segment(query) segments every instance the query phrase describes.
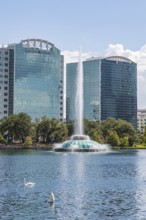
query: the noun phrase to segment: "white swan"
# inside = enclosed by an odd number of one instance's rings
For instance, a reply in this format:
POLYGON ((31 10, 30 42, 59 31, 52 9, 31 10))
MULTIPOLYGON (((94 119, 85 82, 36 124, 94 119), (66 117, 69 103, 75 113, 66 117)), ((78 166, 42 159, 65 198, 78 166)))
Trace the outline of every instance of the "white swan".
POLYGON ((23 178, 24 182, 24 185, 28 187, 34 187, 35 186, 35 182, 26 182, 25 178, 23 178))
POLYGON ((55 201, 55 197, 52 191, 51 193, 48 200, 49 203, 54 203, 55 201))

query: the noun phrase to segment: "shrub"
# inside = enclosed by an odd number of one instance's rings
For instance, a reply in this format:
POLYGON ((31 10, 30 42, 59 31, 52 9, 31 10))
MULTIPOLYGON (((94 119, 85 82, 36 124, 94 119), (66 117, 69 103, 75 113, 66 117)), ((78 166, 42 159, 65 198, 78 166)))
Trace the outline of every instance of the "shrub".
POLYGON ((31 146, 32 144, 32 138, 29 136, 28 135, 25 139, 24 144, 27 146, 31 146))
POLYGON ((1 135, 3 134, 0 134, 0 143, 3 144, 7 144, 7 140, 1 135))

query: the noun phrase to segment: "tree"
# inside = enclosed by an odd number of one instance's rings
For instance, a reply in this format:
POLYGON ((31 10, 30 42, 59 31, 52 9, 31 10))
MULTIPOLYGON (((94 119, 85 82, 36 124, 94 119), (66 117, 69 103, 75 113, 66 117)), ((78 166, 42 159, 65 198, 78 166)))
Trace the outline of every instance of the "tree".
POLYGON ((3 134, 0 134, 0 143, 3 144, 7 144, 7 140, 1 135, 3 134))
POLYGON ((91 139, 92 139, 98 142, 103 144, 104 143, 104 139, 102 134, 101 125, 99 122, 95 121, 90 121, 86 119, 84 121, 84 126, 85 134, 89 135, 91 139))
POLYGON ((51 142, 52 143, 57 142, 61 142, 67 139, 68 133, 67 127, 59 120, 58 120, 54 118, 50 119, 46 117, 42 117, 41 121, 38 124, 36 128, 36 134, 40 141, 47 143, 51 142))
POLYGON ((66 124, 66 127, 68 131, 68 136, 69 136, 73 135, 74 131, 74 123, 75 122, 71 121, 70 122, 66 124))
POLYGON ((15 115, 11 115, 6 118, 6 117, 1 120, 0 129, 1 132, 4 137, 7 138, 8 142, 13 142, 16 137, 18 138, 19 134, 19 129, 17 125, 18 124, 17 122, 18 120, 17 115, 13 114, 15 115))
POLYGON ((126 136, 121 138, 120 139, 120 143, 121 141, 120 145, 121 147, 125 147, 129 146, 129 144, 128 137, 126 136))
POLYGON ((118 135, 116 131, 114 130, 109 130, 108 133, 108 139, 107 140, 110 145, 115 146, 119 146, 120 144, 120 140, 118 135))
POLYGON ((115 130, 115 126, 116 127, 118 123, 116 119, 111 117, 108 118, 108 119, 101 122, 101 127, 103 136, 106 142, 107 142, 107 141, 109 134, 109 130, 115 130))
POLYGON ((92 134, 91 139, 92 139, 97 142, 101 144, 104 144, 104 139, 102 135, 97 133, 97 132, 94 133, 93 131, 92 134))
POLYGON ((37 123, 36 128, 36 139, 39 141, 46 143, 47 141, 48 134, 51 128, 50 119, 48 119, 48 118, 44 116, 45 117, 42 117, 40 121, 37 123))
POLYGON ((14 114, 15 115, 11 115, 6 118, 1 119, 0 130, 2 134, 2 135, 8 139, 8 142, 13 142, 14 140, 18 140, 22 142, 24 142, 25 137, 30 135, 32 126, 31 124, 31 120, 30 116, 29 116, 25 113, 19 113, 18 115, 14 114))
POLYGON ((50 122, 51 122, 51 129, 48 135, 48 142, 61 142, 66 140, 68 135, 68 131, 66 127, 61 121, 54 118, 52 118, 50 122))
POLYGON ((18 123, 17 121, 18 125, 17 123, 19 130, 19 136, 23 143, 25 139, 25 138, 31 134, 32 130, 32 128, 31 117, 25 113, 19 113, 17 117, 18 117, 18 123))
POLYGON ((122 120, 118 119, 120 120, 117 120, 117 127, 116 125, 115 129, 117 133, 120 138, 127 137, 128 141, 128 145, 131 146, 134 144, 137 138, 136 130, 135 130, 131 124, 126 121, 122 120))
POLYGON ((146 127, 144 128, 143 137, 143 143, 146 144, 146 127))

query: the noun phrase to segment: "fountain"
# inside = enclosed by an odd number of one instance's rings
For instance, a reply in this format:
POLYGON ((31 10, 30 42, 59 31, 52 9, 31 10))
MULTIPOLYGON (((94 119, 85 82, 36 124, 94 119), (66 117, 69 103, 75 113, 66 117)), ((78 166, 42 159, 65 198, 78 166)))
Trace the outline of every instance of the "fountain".
POLYGON ((75 134, 71 136, 71 139, 66 141, 61 144, 57 145, 55 145, 54 150, 57 151, 61 151, 82 152, 88 152, 103 151, 107 151, 108 148, 107 145, 103 145, 91 140, 89 136, 83 134, 83 69, 81 51, 80 49, 79 54, 79 59, 77 75, 76 80, 76 86, 75 105, 75 123, 74 128, 75 134))

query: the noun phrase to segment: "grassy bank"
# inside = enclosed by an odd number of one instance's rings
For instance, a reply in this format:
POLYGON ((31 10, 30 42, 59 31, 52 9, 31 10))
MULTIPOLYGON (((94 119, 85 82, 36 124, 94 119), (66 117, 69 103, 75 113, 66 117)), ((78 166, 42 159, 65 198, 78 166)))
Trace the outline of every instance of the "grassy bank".
POLYGON ((139 145, 135 145, 131 148, 138 149, 146 149, 146 144, 137 144, 139 145))
POLYGON ((146 144, 136 144, 138 145, 134 145, 131 147, 127 146, 129 147, 118 147, 120 146, 116 147, 111 147, 116 150, 121 149, 146 149, 146 144))

